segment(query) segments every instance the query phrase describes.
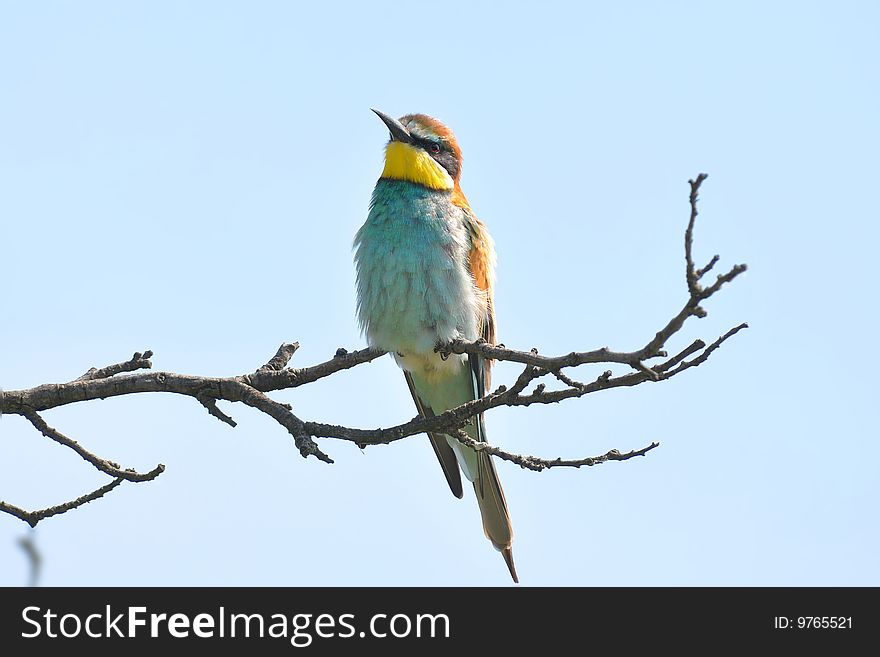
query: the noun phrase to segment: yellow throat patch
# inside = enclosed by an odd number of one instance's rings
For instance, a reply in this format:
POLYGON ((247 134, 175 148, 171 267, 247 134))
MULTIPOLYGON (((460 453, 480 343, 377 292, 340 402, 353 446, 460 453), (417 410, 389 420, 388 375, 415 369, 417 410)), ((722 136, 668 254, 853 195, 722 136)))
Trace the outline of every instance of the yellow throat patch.
POLYGON ((388 179, 404 180, 423 185, 432 189, 447 190, 454 188, 454 182, 449 173, 424 150, 406 143, 391 141, 386 148, 385 164, 381 177, 388 179))

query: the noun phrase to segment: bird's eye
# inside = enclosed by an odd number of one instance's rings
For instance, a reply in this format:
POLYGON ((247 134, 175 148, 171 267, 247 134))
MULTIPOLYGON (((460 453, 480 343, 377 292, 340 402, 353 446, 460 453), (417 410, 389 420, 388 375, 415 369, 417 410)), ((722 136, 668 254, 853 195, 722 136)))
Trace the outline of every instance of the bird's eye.
POLYGON ((441 149, 440 145, 437 143, 432 143, 434 142, 430 143, 428 149, 430 153, 435 155, 440 153, 441 149))

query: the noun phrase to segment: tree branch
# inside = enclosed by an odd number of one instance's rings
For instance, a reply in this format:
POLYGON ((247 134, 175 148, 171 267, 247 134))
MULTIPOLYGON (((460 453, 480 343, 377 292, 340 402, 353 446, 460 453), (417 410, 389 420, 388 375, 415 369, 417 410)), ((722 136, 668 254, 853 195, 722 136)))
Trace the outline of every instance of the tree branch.
POLYGON ((538 472, 555 467, 570 467, 579 468, 583 466, 592 466, 611 461, 623 461, 638 456, 643 456, 648 452, 659 446, 658 442, 653 442, 645 447, 622 454, 618 450, 614 449, 600 456, 577 459, 566 459, 558 458, 550 460, 532 456, 514 454, 500 449, 484 442, 475 441, 462 430, 458 430, 455 437, 464 444, 478 451, 484 451, 492 455, 516 464, 523 468, 538 472))
POLYGON ((0 511, 8 513, 28 523, 31 527, 35 527, 40 520, 69 511, 101 497, 115 488, 124 481, 118 478, 88 494, 62 504, 36 511, 27 511, 4 501, 0 501, 0 511))
POLYGON ((150 481, 154 479, 166 469, 161 463, 148 473, 139 473, 132 469, 122 470, 118 464, 96 456, 84 448, 75 441, 65 436, 50 426, 32 409, 24 407, 21 412, 42 435, 58 443, 71 449, 101 472, 120 479, 133 482, 139 482, 150 481))
POLYGON ((392 427, 373 429, 354 428, 300 419, 289 405, 274 401, 266 393, 302 386, 382 357, 383 351, 367 348, 352 352, 340 348, 330 360, 305 368, 287 367, 299 344, 295 342, 282 344, 271 359, 252 373, 219 378, 150 371, 152 352, 137 353, 128 361, 98 369, 93 368, 74 381, 0 393, 0 413, 23 415, 43 435, 69 448, 114 480, 92 493, 48 509, 30 512, 1 501, 0 510, 34 525, 41 519, 67 511, 104 495, 124 481, 136 482, 152 480, 164 470, 163 464, 142 474, 95 455, 47 424, 38 413, 72 403, 147 392, 165 392, 192 397, 212 415, 233 428, 237 423, 217 406, 218 401, 239 402, 268 415, 290 434, 302 457, 312 456, 328 464, 334 461, 322 451, 315 439, 331 438, 353 442, 362 447, 390 443, 425 432, 453 435, 465 444, 536 472, 555 467, 579 467, 643 456, 660 444, 654 441, 644 448, 624 453, 612 449, 603 455, 576 459, 550 459, 510 453, 498 447, 473 441, 461 429, 476 416, 498 407, 556 403, 613 388, 665 381, 705 362, 725 342, 746 327, 745 322, 729 330, 709 345, 699 338, 670 358, 663 348, 691 317, 706 317, 702 304, 745 271, 746 265, 735 265, 706 288, 699 282, 720 261, 716 254, 703 268, 695 268, 692 250, 699 188, 708 176, 701 174, 690 183, 690 216, 685 235, 685 248, 687 301, 642 347, 625 353, 605 347, 555 356, 541 356, 536 349, 521 351, 485 342, 457 340, 435 347, 441 355, 460 354, 480 355, 487 359, 517 363, 525 367, 510 387, 502 385, 485 396, 435 416, 415 418, 392 427), (563 371, 568 368, 597 365, 627 365, 631 371, 618 374, 606 369, 588 383, 580 382, 563 371), (544 377, 557 387, 547 388, 544 377))
POLYGON ((129 361, 108 366, 98 369, 93 367, 74 381, 83 381, 107 378, 123 372, 129 372, 141 369, 149 369, 153 366, 149 359, 154 355, 152 351, 148 350, 142 354, 136 351, 129 361))

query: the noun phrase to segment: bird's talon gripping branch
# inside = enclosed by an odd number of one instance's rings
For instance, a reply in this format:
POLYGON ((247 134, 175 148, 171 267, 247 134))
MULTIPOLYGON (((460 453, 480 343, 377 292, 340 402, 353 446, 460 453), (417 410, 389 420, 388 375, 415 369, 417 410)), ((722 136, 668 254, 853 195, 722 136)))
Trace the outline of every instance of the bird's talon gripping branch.
POLYGON ((437 353, 443 361, 447 360, 454 353, 453 349, 464 343, 460 340, 438 341, 434 344, 434 353, 437 353))

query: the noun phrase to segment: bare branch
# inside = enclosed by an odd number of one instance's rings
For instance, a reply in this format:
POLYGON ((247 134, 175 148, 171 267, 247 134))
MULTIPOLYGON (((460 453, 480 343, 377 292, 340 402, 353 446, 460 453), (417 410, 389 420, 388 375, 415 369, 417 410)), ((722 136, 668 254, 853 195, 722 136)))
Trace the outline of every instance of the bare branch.
POLYGON ((475 441, 464 431, 458 430, 456 437, 462 443, 478 451, 484 451, 492 455, 516 464, 523 468, 538 472, 555 467, 570 467, 579 468, 583 466, 593 466, 609 461, 623 461, 638 456, 642 456, 660 445, 656 441, 641 449, 628 452, 623 454, 614 449, 602 455, 594 457, 587 457, 580 459, 545 459, 533 456, 515 454, 502 450, 487 443, 475 441))
MULTIPOLYGON (((387 444, 420 433, 452 433, 460 429, 474 416, 500 406, 523 406, 553 403, 616 387, 629 387, 649 381, 666 381, 685 369, 703 363, 718 346, 745 326, 740 325, 720 338, 697 358, 669 371, 665 371, 700 349, 703 342, 696 342, 679 354, 656 366, 653 370, 635 372, 615 377, 608 370, 591 383, 585 384, 572 381, 568 388, 561 390, 536 389, 528 394, 521 394, 530 381, 550 373, 559 378, 560 373, 528 365, 510 389, 501 386, 493 393, 432 417, 417 417, 405 423, 383 429, 358 429, 313 422, 304 422, 304 429, 314 437, 334 438, 352 441, 363 447, 370 445, 387 444)), ((485 343, 475 342, 471 343, 459 343, 460 348, 480 350, 485 343)))
POLYGON ((197 400, 204 406, 211 415, 234 428, 238 425, 229 415, 222 412, 218 407, 216 403, 216 398, 212 396, 205 389, 196 395, 197 400))
POLYGON ((696 271, 696 279, 699 280, 715 266, 719 260, 720 256, 716 254, 712 258, 709 263, 705 266, 696 271))
MULTIPOLYGON (((567 386, 578 389, 584 388, 584 384, 569 377, 560 371, 553 371, 551 373, 561 382, 567 386)), ((610 378, 611 373, 609 370, 608 374, 610 378)))
POLYGON ((223 398, 233 401, 239 401, 259 410, 273 418, 291 434, 298 449, 303 457, 313 456, 326 463, 332 464, 333 460, 322 451, 318 447, 304 427, 305 423, 292 413, 290 406, 275 401, 262 392, 239 381, 233 380, 225 380, 224 385, 225 389, 223 398))
POLYGON ((104 367, 99 369, 93 368, 89 369, 86 373, 74 380, 76 381, 84 381, 104 378, 108 378, 120 373, 134 371, 140 369, 149 369, 153 366, 149 359, 154 355, 152 351, 148 350, 143 353, 135 352, 132 358, 128 361, 104 367))
POLYGON ((696 219, 698 215, 697 202, 699 189, 704 180, 709 176, 705 173, 700 173, 696 178, 688 181, 691 188, 689 199, 691 210, 689 222, 685 234, 686 279, 691 298, 698 297, 700 289, 698 281, 699 277, 696 273, 692 254, 693 232, 696 219))
POLYGON ((148 392, 170 393, 193 397, 212 415, 234 428, 237 422, 218 408, 217 401, 240 402, 270 416, 291 435, 302 457, 312 456, 328 464, 334 461, 320 449, 315 439, 330 438, 354 442, 361 447, 390 443, 424 432, 458 436, 460 442, 531 470, 542 470, 553 467, 578 467, 641 456, 658 446, 659 442, 622 454, 614 449, 599 456, 576 459, 550 459, 512 453, 484 443, 476 443, 461 430, 472 418, 498 407, 556 403, 605 390, 667 380, 706 361, 715 350, 748 325, 740 323, 709 345, 699 338, 670 358, 664 348, 690 317, 703 317, 707 314, 702 304, 746 270, 746 265, 736 265, 716 278, 714 284, 704 288, 699 282, 721 260, 716 254, 704 267, 696 270, 693 257, 693 237, 697 211, 698 192, 707 174, 701 174, 690 183, 690 217, 685 234, 687 300, 674 316, 643 346, 633 351, 614 351, 607 347, 555 356, 541 356, 536 349, 520 351, 478 340, 472 342, 459 340, 435 347, 440 355, 471 354, 498 361, 516 362, 524 367, 510 387, 503 385, 483 397, 430 417, 418 417, 387 428, 365 429, 301 420, 289 405, 272 400, 267 393, 302 386, 379 358, 385 352, 370 348, 349 352, 341 347, 330 360, 305 368, 286 367, 299 346, 296 342, 282 344, 273 357, 252 373, 222 378, 206 377, 164 372, 139 372, 151 368, 152 352, 137 353, 128 361, 98 369, 93 368, 74 381, 0 393, 0 413, 23 415, 45 436, 69 448, 115 480, 90 494, 44 511, 30 512, 0 501, 0 510, 16 516, 33 525, 43 518, 71 509, 103 495, 123 481, 150 481, 165 469, 161 464, 147 474, 123 469, 117 464, 97 456, 46 424, 38 412, 77 402, 148 392), (631 369, 619 375, 608 368, 587 384, 564 373, 565 368, 598 365, 626 365, 631 369), (550 376, 563 385, 562 389, 549 389, 540 379, 550 376))
POLYGON ((16 506, 0 500, 0 511, 13 515, 28 523, 31 527, 35 527, 43 519, 69 511, 101 497, 115 488, 125 480, 118 478, 88 494, 62 504, 36 511, 27 511, 16 506))
POLYGON ((367 348, 351 353, 340 347, 332 359, 314 366, 298 369, 283 369, 278 371, 260 370, 252 374, 241 377, 242 382, 264 392, 293 388, 313 382, 339 372, 376 359, 387 353, 379 349, 367 348))
POLYGON ((122 470, 118 464, 104 459, 93 454, 74 441, 48 425, 39 414, 32 409, 26 407, 21 410, 20 414, 27 418, 31 423, 41 434, 50 439, 73 450, 100 471, 111 476, 127 481, 138 482, 150 481, 154 479, 165 470, 165 466, 160 464, 148 473, 139 473, 131 469, 122 470))
POLYGON ((665 362, 661 365, 655 367, 655 370, 662 373, 671 368, 687 357, 705 347, 705 343, 701 340, 697 339, 693 343, 676 355, 665 362))
POLYGON ((748 323, 743 323, 730 330, 710 345, 704 349, 702 353, 696 358, 691 361, 682 362, 679 366, 663 374, 664 379, 670 377, 688 368, 697 366, 703 363, 721 344, 741 330, 748 328, 748 323))
POLYGON ((264 365, 257 370, 257 372, 274 371, 279 371, 286 367, 288 363, 300 345, 297 341, 293 343, 285 343, 281 345, 275 355, 264 365))
POLYGON ((536 351, 524 352, 490 344, 481 340, 474 342, 457 340, 437 347, 437 352, 449 354, 478 354, 488 359, 520 363, 530 365, 554 372, 566 367, 573 367, 585 364, 610 363, 626 364, 636 368, 640 361, 663 354, 656 353, 651 356, 644 355, 643 350, 632 352, 614 352, 605 347, 585 352, 572 352, 564 355, 552 357, 540 356, 536 351))
POLYGON ((717 276, 716 282, 711 286, 703 290, 700 295, 700 300, 708 298, 720 289, 722 285, 731 281, 737 276, 747 270, 747 266, 744 264, 734 265, 727 273, 717 276))

